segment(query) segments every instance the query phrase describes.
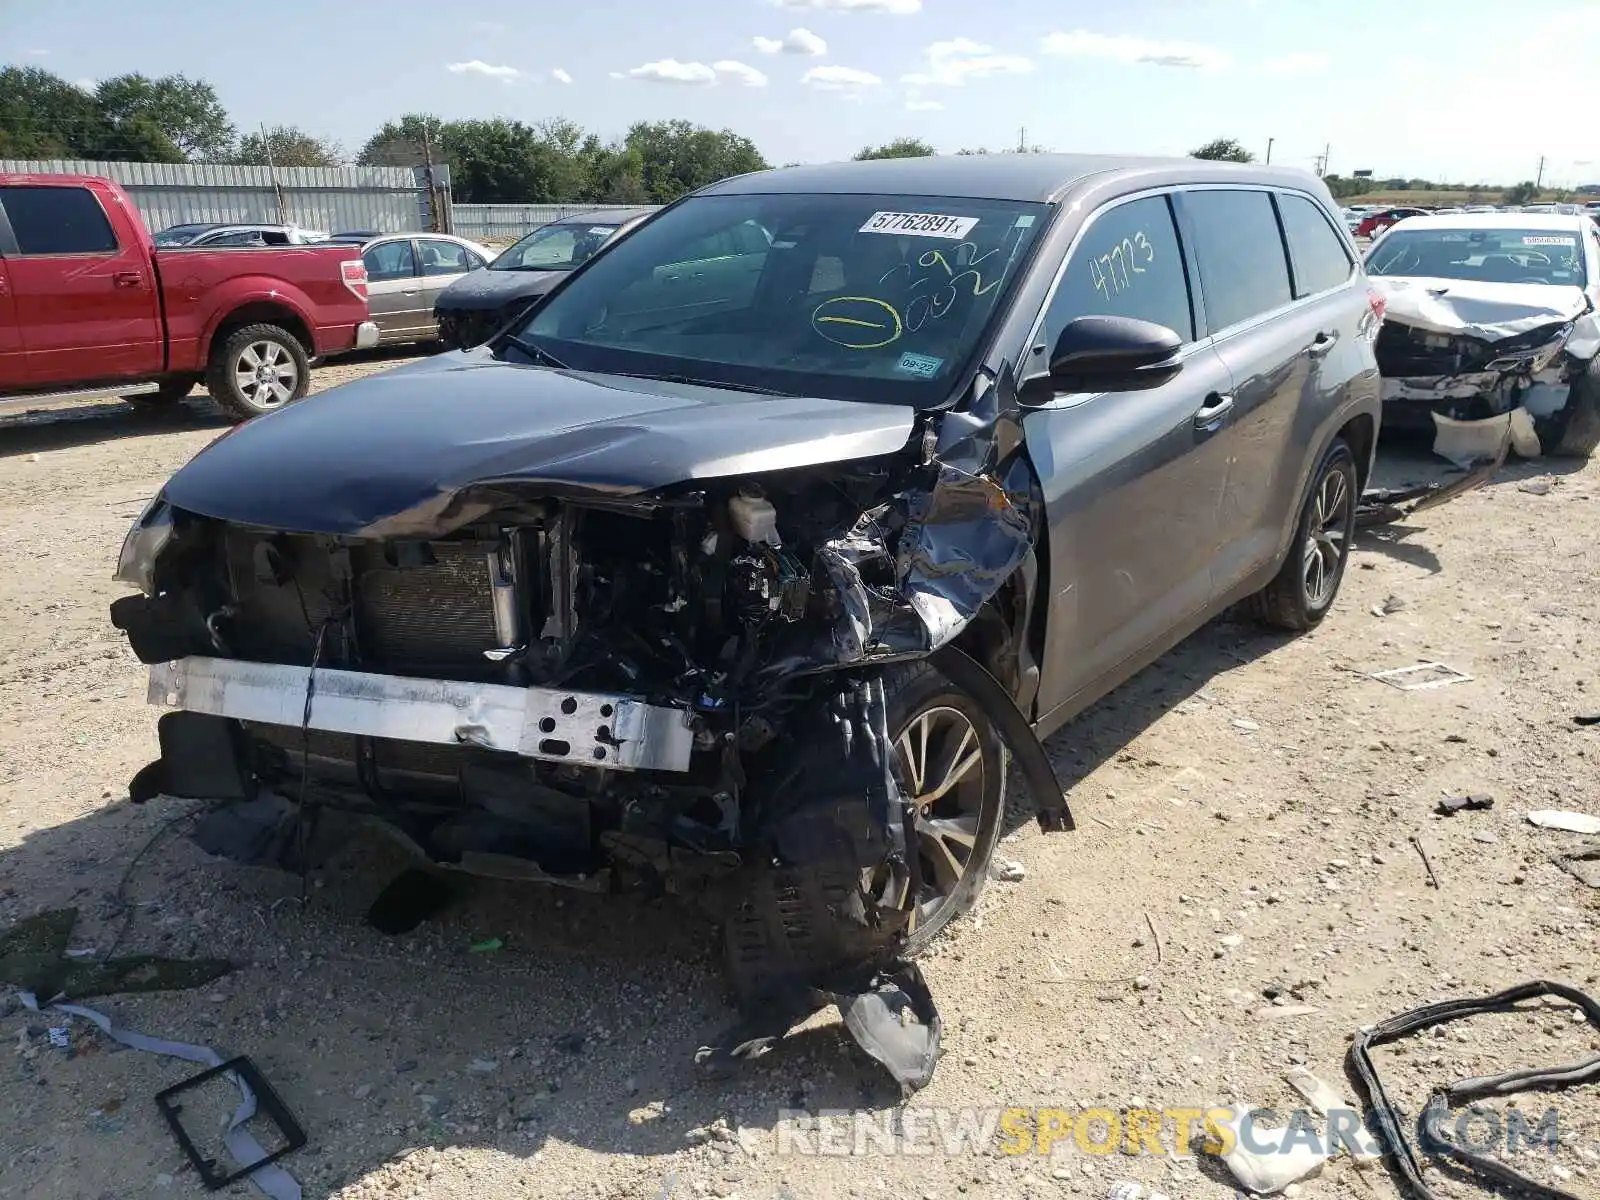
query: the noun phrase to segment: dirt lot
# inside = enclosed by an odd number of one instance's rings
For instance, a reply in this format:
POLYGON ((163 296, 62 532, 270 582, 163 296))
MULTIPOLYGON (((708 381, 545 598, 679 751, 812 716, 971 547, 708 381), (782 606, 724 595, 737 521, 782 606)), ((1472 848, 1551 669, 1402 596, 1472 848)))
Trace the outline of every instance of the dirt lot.
MULTIPOLYGON (((1361 543, 1336 612, 1315 635, 1292 640, 1219 621, 1050 742, 1082 828, 1046 838, 1019 813, 1000 855, 1026 868, 1021 882, 996 882, 925 963, 945 1021, 945 1061, 913 1107, 1207 1107, 1235 1100, 1289 1107, 1284 1072, 1301 1063, 1350 1095, 1340 1064, 1356 1028, 1433 999, 1480 994, 1531 978, 1596 984, 1597 896, 1549 860, 1576 838, 1528 825, 1530 808, 1599 810, 1600 731, 1576 728, 1573 715, 1600 710, 1593 541, 1600 526, 1600 465, 1518 464, 1481 492, 1361 543), (1437 659, 1473 676, 1457 685, 1403 693, 1363 673, 1437 659), (1434 815, 1443 795, 1491 793, 1493 810, 1434 815), (1440 886, 1432 888, 1411 834, 1421 834, 1440 886)), ((121 951, 230 957, 235 973, 199 990, 96 1002, 128 1028, 253 1056, 308 1129, 312 1144, 286 1161, 310 1197, 473 1197, 1102 1197, 1113 1179, 1138 1179, 1183 1200, 1230 1197, 1230 1180, 1210 1159, 1083 1154, 1066 1138, 1051 1157, 1002 1154, 996 1141, 954 1154, 829 1157, 780 1152, 780 1109, 891 1109, 899 1097, 832 1019, 822 1018, 730 1082, 697 1080, 692 1053, 730 1023, 708 931, 666 906, 488 884, 413 935, 386 939, 363 923, 364 909, 402 863, 385 848, 332 844, 302 909, 298 881, 210 861, 177 830, 154 843, 125 880, 131 915, 121 951)), ((154 756, 154 715, 143 702, 145 673, 107 621, 113 560, 128 524, 163 479, 226 426, 200 398, 163 417, 109 405, 0 419, 1 697, 11 717, 0 740, 0 927, 48 907, 80 908, 74 947, 106 951, 120 924, 119 888, 130 860, 182 807, 127 803, 127 779, 154 756)), ((0 1196, 46 1198, 202 1195, 150 1098, 193 1067, 116 1047, 75 1022, 70 1051, 47 1045, 40 1020, 0 993, 0 1196)), ((1479 1020, 1384 1055, 1401 1103, 1415 1110, 1434 1082, 1581 1057, 1600 1037, 1561 1008, 1479 1020)), ((1563 1148, 1524 1167, 1590 1196, 1600 1179, 1600 1104, 1558 1093, 1563 1148)), ((1340 1160, 1303 1186, 1306 1196, 1393 1194, 1391 1180, 1340 1160)), ((393 357, 322 370, 321 381, 391 366, 393 357)), ((1477 1190, 1444 1179, 1448 1196, 1477 1190)))

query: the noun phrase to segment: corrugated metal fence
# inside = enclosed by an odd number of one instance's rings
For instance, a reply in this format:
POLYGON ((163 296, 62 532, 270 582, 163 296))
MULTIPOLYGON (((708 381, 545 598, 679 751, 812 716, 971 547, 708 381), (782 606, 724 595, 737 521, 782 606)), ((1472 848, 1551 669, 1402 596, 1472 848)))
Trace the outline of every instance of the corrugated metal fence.
POLYGON ((585 213, 637 208, 641 206, 562 204, 469 204, 457 203, 452 206, 453 232, 463 237, 479 240, 513 240, 534 229, 565 217, 585 213))
POLYGON ((0 172, 101 175, 122 183, 152 231, 188 222, 243 222, 288 223, 328 232, 363 229, 391 232, 432 228, 434 206, 439 210, 439 228, 450 229, 449 167, 434 167, 435 195, 430 198, 425 170, 400 167, 281 168, 214 164, 160 164, 117 162, 0 160, 0 172))

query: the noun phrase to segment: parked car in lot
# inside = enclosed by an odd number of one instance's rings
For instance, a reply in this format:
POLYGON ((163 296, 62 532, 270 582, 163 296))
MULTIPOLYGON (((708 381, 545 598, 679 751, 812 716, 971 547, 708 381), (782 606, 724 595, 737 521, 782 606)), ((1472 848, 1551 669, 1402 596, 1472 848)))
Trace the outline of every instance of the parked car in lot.
POLYGON ((472 273, 481 271, 495 255, 479 244, 452 235, 429 233, 399 233, 364 240, 361 244, 369 280, 369 304, 373 321, 378 325, 380 345, 438 340, 439 326, 434 314, 435 303, 443 291, 472 273))
POLYGON ((449 868, 587 887, 640 886, 697 895, 726 921, 729 970, 747 1009, 786 1025, 812 985, 855 995, 974 903, 1002 828, 1009 747, 1049 825, 1069 821, 1039 740, 1237 600, 1288 630, 1315 627, 1335 603, 1381 410, 1372 342, 1380 310, 1325 185, 1305 171, 1197 161, 989 154, 803 167, 728 178, 677 203, 572 272, 542 304, 486 346, 348 383, 215 441, 173 476, 127 536, 117 577, 140 588, 111 611, 151 674, 163 748, 131 793, 271 798, 286 823, 302 799, 369 812, 422 855, 449 868))
POLYGON ((1386 296, 1387 316, 1377 343, 1378 363, 1384 377, 1385 419, 1397 425, 1431 424, 1430 412, 1459 420, 1476 420, 1526 408, 1543 452, 1587 457, 1600 445, 1600 231, 1588 216, 1524 213, 1415 217, 1393 226, 1367 253, 1367 270, 1386 296))
POLYGON ((159 248, 174 248, 182 246, 193 248, 253 247, 315 244, 329 239, 325 232, 302 229, 294 225, 270 224, 232 224, 210 223, 171 226, 154 235, 153 242, 159 248))
POLYGON ((309 358, 377 344, 378 331, 368 318, 366 267, 349 247, 318 245, 257 250, 159 249, 119 184, 88 176, 0 174, 0 407, 33 404, 45 399, 121 396, 144 403, 180 399, 204 378, 214 399, 234 415, 245 418, 287 404, 307 391, 309 358))
POLYGON ((546 225, 530 233, 494 258, 487 273, 470 275, 443 290, 434 301, 434 316, 443 342, 454 349, 477 346, 552 289, 567 274, 616 237, 633 229, 655 209, 609 210, 577 215, 546 225))
POLYGON ((1355 230, 1356 237, 1374 238, 1398 221, 1413 216, 1426 215, 1426 209, 1401 207, 1380 209, 1369 213, 1358 224, 1355 230))

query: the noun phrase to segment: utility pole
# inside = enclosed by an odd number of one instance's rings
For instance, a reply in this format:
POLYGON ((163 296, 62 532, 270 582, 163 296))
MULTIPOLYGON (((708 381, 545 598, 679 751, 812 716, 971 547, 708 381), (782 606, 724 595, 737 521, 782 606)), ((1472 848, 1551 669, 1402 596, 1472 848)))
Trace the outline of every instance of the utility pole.
POLYGON ((1019 127, 1019 136, 1017 149, 1018 153, 1025 153, 1027 145, 1026 136, 1026 126, 1019 127))
POLYGON ((1331 143, 1325 144, 1325 150, 1320 162, 1318 173, 1319 177, 1325 176, 1328 172, 1331 155, 1331 143))
POLYGON ((439 209, 440 209, 438 193, 434 180, 434 173, 429 132, 429 121, 424 117, 422 124, 423 144, 425 164, 425 175, 428 197, 430 228, 431 232, 442 232, 439 209))
POLYGON ((263 148, 275 197, 279 224, 287 224, 287 218, 283 192, 276 175, 269 134, 266 126, 263 122, 260 127, 263 148))
POLYGON ((1270 165, 1275 138, 1269 137, 1266 150, 1265 161, 1265 165, 1270 165))
POLYGON ((1542 188, 1542 180, 1547 158, 1541 154, 1539 161, 1536 179, 1536 188, 1542 188))

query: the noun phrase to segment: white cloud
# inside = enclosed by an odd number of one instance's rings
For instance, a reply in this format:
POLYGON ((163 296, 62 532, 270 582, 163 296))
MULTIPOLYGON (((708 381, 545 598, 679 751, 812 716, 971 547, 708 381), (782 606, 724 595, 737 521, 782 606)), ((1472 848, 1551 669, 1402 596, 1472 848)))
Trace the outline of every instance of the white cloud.
POLYGON ((908 99, 905 103, 905 108, 909 111, 940 111, 945 107, 943 103, 935 100, 917 99, 908 99))
POLYGON ((26 52, 29 57, 34 57, 38 58, 48 56, 50 52, 48 49, 40 48, 30 49, 26 52))
POLYGON ((765 87, 768 82, 767 76, 755 68, 734 60, 722 60, 713 64, 713 69, 719 77, 749 87, 765 87))
POLYGON ((801 77, 801 83, 819 90, 857 94, 865 90, 881 86, 883 82, 880 77, 869 72, 837 65, 812 67, 801 77))
POLYGON ((573 77, 563 68, 558 67, 551 70, 550 77, 554 82, 565 85, 573 83, 573 77))
MULTIPOLYGON (((710 65, 696 61, 684 62, 669 58, 638 66, 625 73, 629 77, 649 82, 696 86, 713 86, 720 82, 738 83, 750 87, 764 87, 768 81, 766 75, 754 68, 735 60, 722 60, 710 65)), ((624 77, 621 73, 611 72, 613 78, 624 77)))
POLYGON ((902 76, 902 82, 915 86, 961 86, 969 79, 979 79, 1000 74, 1026 74, 1034 69, 1034 63, 1027 57, 994 53, 993 48, 964 37, 950 40, 937 42, 927 47, 928 70, 902 76))
POLYGON ((1262 64, 1262 70, 1270 74, 1281 75, 1294 75, 1315 73, 1325 70, 1330 64, 1329 56, 1319 53, 1309 52, 1307 53, 1292 53, 1270 59, 1262 64))
POLYGON ((847 12, 873 12, 894 15, 912 15, 922 10, 922 0, 774 0, 783 8, 847 12))
POLYGON ((681 63, 671 57, 641 65, 626 72, 629 77, 652 82, 704 86, 716 83, 716 73, 712 67, 698 62, 681 63))
POLYGON ((510 83, 520 77, 522 73, 519 69, 508 65, 493 65, 476 59, 468 61, 448 64, 447 71, 458 74, 473 74, 488 78, 500 79, 504 82, 510 83))
POLYGON ((1107 35, 1077 30, 1068 33, 1051 33, 1043 40, 1042 47, 1046 53, 1070 56, 1103 58, 1133 64, 1138 63, 1181 68, 1222 68, 1231 65, 1230 56, 1212 47, 1190 42, 1153 40, 1121 35, 1107 35))
POLYGON ((760 52, 766 54, 786 53, 813 56, 819 56, 827 51, 827 43, 821 37, 803 28, 792 29, 782 40, 757 36, 753 40, 754 47, 760 52))

